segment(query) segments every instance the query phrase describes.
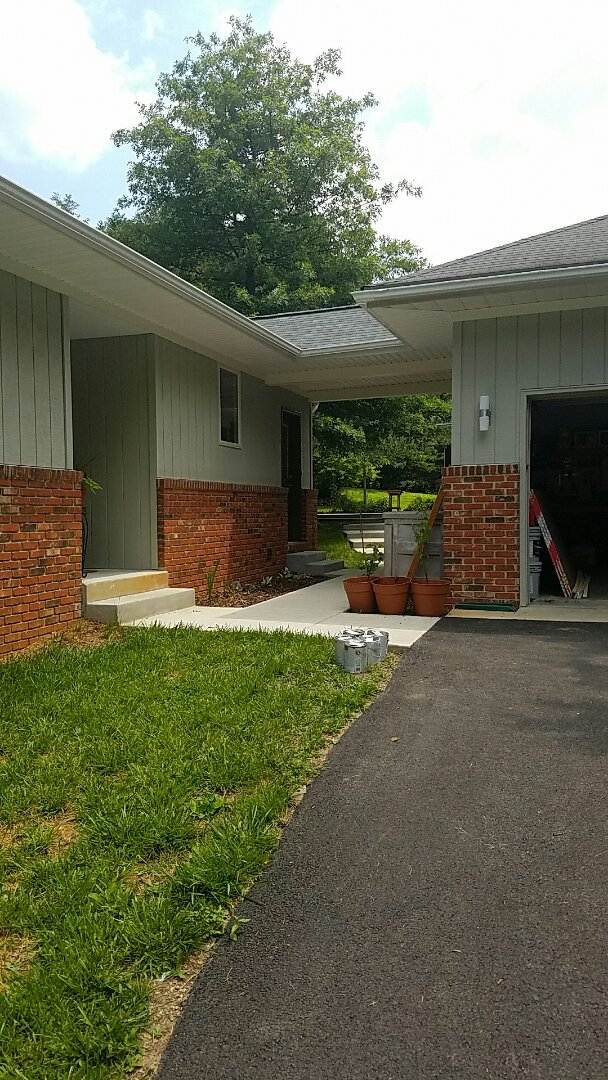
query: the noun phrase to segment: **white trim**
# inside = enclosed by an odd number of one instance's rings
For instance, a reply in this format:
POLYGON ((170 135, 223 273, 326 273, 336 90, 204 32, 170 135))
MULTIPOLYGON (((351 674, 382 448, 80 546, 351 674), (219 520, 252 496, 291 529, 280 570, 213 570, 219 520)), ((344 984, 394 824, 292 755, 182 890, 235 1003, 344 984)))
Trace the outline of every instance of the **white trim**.
POLYGON ((82 244, 93 250, 100 251, 114 260, 127 265, 142 277, 149 279, 195 304, 241 330, 247 334, 294 356, 300 356, 300 350, 290 345, 287 341, 194 286, 118 241, 68 213, 0 176, 0 200, 13 205, 32 218, 42 219, 45 223, 65 233, 70 233, 82 244))
POLYGON ((242 423, 241 372, 226 366, 218 363, 217 368, 218 410, 218 443, 222 446, 233 449, 242 449, 242 423), (237 421, 238 441, 234 442, 221 439, 222 421, 221 378, 221 371, 225 371, 235 376, 237 380, 237 421))
POLYGON ((396 300, 406 301, 410 297, 418 298, 424 297, 447 296, 483 289, 487 291, 517 285, 562 282, 588 277, 600 277, 608 275, 608 264, 588 264, 582 266, 508 273, 430 282, 408 285, 407 280, 400 286, 361 290, 352 293, 356 303, 365 308, 370 304, 392 303, 396 300))

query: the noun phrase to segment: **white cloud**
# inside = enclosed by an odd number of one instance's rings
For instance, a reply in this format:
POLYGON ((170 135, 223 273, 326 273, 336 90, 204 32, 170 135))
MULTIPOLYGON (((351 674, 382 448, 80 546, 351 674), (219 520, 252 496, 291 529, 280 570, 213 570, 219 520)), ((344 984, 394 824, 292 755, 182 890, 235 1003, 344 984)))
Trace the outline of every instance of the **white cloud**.
POLYGON ((131 125, 137 118, 135 99, 146 100, 152 76, 149 70, 131 71, 126 60, 103 52, 95 45, 87 16, 76 0, 22 0, 3 8, 0 41, 0 154, 14 161, 35 160, 48 162, 75 170, 81 170, 97 159, 109 144, 111 133, 118 127, 131 125))
POLYGON ((158 12, 152 9, 147 9, 143 12, 142 21, 142 35, 145 41, 152 41, 159 31, 163 30, 165 26, 165 18, 158 12))
POLYGON ((338 85, 342 91, 358 96, 371 89, 382 104, 370 114, 365 136, 385 179, 409 178, 424 187, 420 201, 404 197, 387 209, 381 226, 388 232, 416 240, 433 263, 608 212, 607 170, 608 70, 605 59, 608 8, 594 0, 580 0, 574 8, 569 0, 515 0, 501 8, 484 0, 428 0, 424 5, 408 0, 377 0, 373 6, 363 0, 277 0, 270 25, 278 40, 286 41, 300 59, 310 59, 328 46, 342 47, 344 74, 338 85))

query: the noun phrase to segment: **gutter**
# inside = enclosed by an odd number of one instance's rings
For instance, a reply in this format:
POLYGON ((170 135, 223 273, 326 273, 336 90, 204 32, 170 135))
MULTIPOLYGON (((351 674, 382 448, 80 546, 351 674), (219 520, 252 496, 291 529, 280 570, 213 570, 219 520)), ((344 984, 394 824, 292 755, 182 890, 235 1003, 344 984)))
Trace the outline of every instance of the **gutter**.
POLYGON ((432 299, 457 295, 465 292, 498 290, 507 286, 550 284, 577 280, 581 278, 608 276, 608 264, 590 264, 582 266, 521 272, 441 281, 374 289, 370 288, 352 293, 355 302, 365 307, 392 303, 396 300, 405 301, 409 298, 432 299))
POLYGON ((245 334, 294 357, 300 357, 303 352, 274 333, 256 325, 253 321, 162 267, 97 229, 0 176, 0 199, 31 217, 40 219, 60 231, 70 233, 80 243, 111 258, 116 262, 126 265, 136 273, 212 314, 245 334))

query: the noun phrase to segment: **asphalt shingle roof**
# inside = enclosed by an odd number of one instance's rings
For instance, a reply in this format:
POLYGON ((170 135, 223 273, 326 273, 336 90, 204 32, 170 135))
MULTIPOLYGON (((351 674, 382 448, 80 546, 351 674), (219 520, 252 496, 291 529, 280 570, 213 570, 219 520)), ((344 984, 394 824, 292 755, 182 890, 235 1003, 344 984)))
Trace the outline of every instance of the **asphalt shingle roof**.
POLYGON ((371 289, 390 288, 487 276, 608 263, 608 214, 590 220, 523 239, 409 274, 402 278, 370 286, 371 289))
POLYGON ((262 323, 267 329, 300 348, 318 351, 331 347, 367 344, 374 342, 399 344, 399 340, 364 309, 353 305, 353 306, 303 311, 259 317, 255 321, 262 323))

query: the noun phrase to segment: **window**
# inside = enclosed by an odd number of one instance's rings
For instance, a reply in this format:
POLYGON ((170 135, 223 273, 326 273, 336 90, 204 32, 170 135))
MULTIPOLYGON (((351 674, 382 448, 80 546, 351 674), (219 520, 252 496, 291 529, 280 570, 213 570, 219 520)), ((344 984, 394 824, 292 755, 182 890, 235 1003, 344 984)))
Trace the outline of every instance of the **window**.
POLYGON ((236 446, 240 446, 240 376, 227 369, 219 368, 220 433, 220 443, 236 446))

